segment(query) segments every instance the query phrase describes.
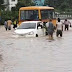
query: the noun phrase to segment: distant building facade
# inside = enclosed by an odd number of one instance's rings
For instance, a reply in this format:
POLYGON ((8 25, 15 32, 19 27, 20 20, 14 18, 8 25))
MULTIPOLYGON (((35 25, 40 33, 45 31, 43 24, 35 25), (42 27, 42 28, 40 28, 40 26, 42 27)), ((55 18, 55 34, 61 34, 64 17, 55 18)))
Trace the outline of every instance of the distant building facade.
POLYGON ((43 6, 44 5, 44 1, 46 0, 33 0, 33 1, 36 5, 37 6, 43 6))
POLYGON ((6 6, 6 10, 10 10, 11 12, 11 8, 16 6, 16 5, 18 2, 18 0, 4 0, 4 5, 6 6))

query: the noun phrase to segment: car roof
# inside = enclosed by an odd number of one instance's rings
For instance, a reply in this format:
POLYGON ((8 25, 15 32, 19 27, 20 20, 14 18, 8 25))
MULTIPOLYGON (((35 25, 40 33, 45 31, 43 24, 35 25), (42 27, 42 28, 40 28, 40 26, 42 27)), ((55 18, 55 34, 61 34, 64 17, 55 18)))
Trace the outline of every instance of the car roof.
POLYGON ((37 23, 42 21, 24 21, 26 22, 21 22, 24 23, 37 23))

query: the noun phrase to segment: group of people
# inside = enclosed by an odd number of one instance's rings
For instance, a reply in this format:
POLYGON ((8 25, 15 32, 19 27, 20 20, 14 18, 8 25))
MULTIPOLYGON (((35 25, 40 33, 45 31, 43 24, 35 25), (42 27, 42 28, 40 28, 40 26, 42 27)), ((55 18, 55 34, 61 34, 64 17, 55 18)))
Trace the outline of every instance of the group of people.
MULTIPOLYGON (((63 31, 62 33, 63 29, 63 25, 65 25, 65 26, 64 30, 67 31, 65 30, 69 30, 69 25, 71 28, 71 22, 66 19, 65 20, 63 23, 60 19, 60 18, 57 19, 56 28, 52 22, 51 18, 49 21, 49 22, 46 23, 47 32, 49 37, 49 40, 53 40, 53 34, 56 29, 56 35, 58 38, 59 34, 61 38, 63 34, 62 35, 63 31)), ((6 31, 9 30, 11 30, 11 26, 13 23, 13 26, 14 30, 17 26, 17 22, 16 18, 13 22, 10 20, 5 21, 7 20, 5 20, 4 24, 6 31)))
POLYGON ((53 40, 53 34, 55 29, 56 29, 56 35, 58 38, 59 34, 61 38, 63 34, 62 35, 63 31, 62 33, 63 29, 63 25, 65 25, 65 26, 64 30, 67 31, 65 30, 69 30, 69 25, 71 28, 71 22, 66 19, 65 20, 63 23, 60 19, 60 18, 57 19, 56 28, 55 27, 54 24, 53 24, 51 19, 50 18, 49 22, 46 23, 47 30, 48 32, 49 40, 53 40))
POLYGON ((5 20, 4 24, 6 31, 9 30, 11 30, 11 26, 13 23, 13 26, 14 30, 17 26, 17 20, 13 20, 15 21, 13 22, 9 19, 10 20, 5 20))

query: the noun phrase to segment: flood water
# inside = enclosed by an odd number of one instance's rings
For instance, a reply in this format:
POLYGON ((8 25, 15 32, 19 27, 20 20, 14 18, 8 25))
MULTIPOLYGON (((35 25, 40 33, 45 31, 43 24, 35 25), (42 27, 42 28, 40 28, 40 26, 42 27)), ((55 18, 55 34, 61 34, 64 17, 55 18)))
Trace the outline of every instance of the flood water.
POLYGON ((51 42, 49 42, 47 38, 48 38, 47 36, 43 37, 33 38, 26 38, 22 37, 18 38, 19 37, 13 37, 13 32, 14 32, 13 28, 11 31, 5 31, 4 27, 2 25, 0 28, 0 72, 72 72, 72 29, 70 28, 71 29, 67 32, 68 31, 64 32, 66 31, 63 32, 63 37, 61 38, 56 38, 55 33, 54 34, 54 38, 55 40, 51 42))

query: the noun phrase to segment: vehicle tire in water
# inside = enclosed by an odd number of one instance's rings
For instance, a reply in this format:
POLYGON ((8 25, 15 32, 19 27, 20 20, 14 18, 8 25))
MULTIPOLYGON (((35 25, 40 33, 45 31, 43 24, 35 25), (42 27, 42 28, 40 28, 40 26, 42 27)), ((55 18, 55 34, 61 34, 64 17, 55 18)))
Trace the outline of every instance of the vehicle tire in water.
POLYGON ((36 37, 38 37, 38 34, 36 34, 36 37))

